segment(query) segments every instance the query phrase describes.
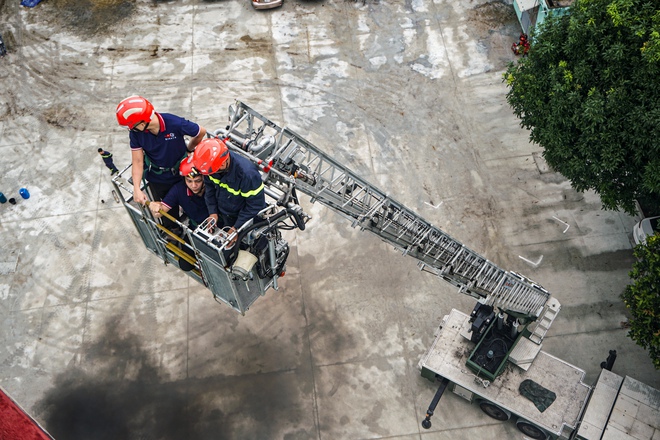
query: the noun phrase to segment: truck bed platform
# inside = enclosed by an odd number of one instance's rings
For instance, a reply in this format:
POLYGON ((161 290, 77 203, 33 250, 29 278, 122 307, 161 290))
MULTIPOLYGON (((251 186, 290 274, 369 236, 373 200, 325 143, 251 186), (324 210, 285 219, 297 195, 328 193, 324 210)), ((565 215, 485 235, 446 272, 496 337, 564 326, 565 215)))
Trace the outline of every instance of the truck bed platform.
POLYGON ((591 388, 583 380, 586 372, 541 350, 527 372, 509 362, 504 371, 495 381, 489 382, 477 377, 473 372, 466 367, 466 362, 474 345, 461 334, 469 324, 469 316, 457 310, 453 309, 442 324, 435 340, 430 349, 420 361, 423 376, 429 377, 429 371, 448 380, 459 387, 452 386, 453 391, 472 402, 479 399, 488 401, 534 424, 550 433, 558 435, 565 434, 575 429, 587 402, 591 388), (519 390, 520 384, 527 378, 556 394, 556 399, 544 412, 539 411, 532 401, 522 396, 519 390))

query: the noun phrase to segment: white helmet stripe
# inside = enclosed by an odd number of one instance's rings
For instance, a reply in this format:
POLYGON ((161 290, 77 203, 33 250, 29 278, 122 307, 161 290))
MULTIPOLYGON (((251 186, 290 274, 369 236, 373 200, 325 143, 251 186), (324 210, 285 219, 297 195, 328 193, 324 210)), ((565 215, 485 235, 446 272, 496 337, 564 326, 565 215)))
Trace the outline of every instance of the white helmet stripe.
POLYGON ((143 109, 137 108, 131 108, 129 109, 128 109, 122 113, 123 118, 128 119, 128 117, 136 113, 139 113, 143 111, 143 109))

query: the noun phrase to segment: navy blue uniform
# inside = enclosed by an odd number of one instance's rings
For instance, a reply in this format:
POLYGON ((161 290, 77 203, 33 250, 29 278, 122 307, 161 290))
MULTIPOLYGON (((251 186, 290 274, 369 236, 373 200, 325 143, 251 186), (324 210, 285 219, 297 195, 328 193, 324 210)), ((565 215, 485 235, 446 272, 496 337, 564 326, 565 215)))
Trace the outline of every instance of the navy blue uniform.
POLYGON ((104 150, 100 152, 103 162, 104 160, 105 166, 109 169, 110 169, 112 174, 113 174, 119 171, 118 170, 114 164, 112 159, 113 155, 109 152, 104 150))
POLYGON ((181 208, 189 218, 193 229, 203 222, 209 215, 204 196, 194 194, 186 185, 183 180, 173 186, 162 200, 162 204, 171 210, 181 208))
POLYGON ((205 176, 206 193, 205 198, 209 214, 219 214, 221 226, 232 226, 238 230, 245 223, 253 218, 263 209, 267 206, 265 201, 264 186, 259 172, 256 165, 236 153, 230 152, 230 163, 228 169, 223 172, 205 176))
POLYGON ((145 154, 145 163, 146 179, 151 183, 156 183, 173 185, 181 180, 178 167, 181 160, 186 156, 187 152, 184 135, 195 137, 200 133, 200 125, 178 116, 166 113, 156 113, 160 123, 160 132, 155 136, 146 130, 142 132, 130 132, 130 145, 132 150, 143 150, 145 154))

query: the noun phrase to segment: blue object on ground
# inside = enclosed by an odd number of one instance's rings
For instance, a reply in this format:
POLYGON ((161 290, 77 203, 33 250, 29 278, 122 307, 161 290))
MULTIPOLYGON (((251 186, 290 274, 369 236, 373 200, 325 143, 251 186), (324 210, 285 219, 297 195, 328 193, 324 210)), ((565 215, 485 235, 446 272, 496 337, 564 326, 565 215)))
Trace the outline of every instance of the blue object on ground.
POLYGON ((41 2, 43 0, 22 0, 21 3, 22 6, 24 6, 32 8, 41 2))
POLYGON ((21 188, 19 191, 19 193, 24 199, 28 199, 30 196, 30 195, 29 191, 25 188, 21 188))
POLYGON ((1 192, 0 193, 0 203, 4 203, 3 204, 7 202, 7 199, 5 195, 1 192))

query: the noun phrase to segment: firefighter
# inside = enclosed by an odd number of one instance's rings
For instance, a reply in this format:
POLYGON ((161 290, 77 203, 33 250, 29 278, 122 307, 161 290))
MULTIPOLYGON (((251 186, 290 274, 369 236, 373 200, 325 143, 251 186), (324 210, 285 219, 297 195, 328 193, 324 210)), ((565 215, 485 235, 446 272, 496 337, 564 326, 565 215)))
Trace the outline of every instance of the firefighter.
MULTIPOLYGON (((203 176, 193 167, 192 156, 188 156, 179 166, 179 173, 185 180, 174 185, 168 192, 161 202, 150 202, 149 207, 155 217, 161 217, 160 210, 168 213, 171 209, 178 213, 180 207, 188 217, 190 229, 196 229, 209 215, 204 196, 205 186, 203 176)), ((179 267, 185 271, 190 271, 196 267, 183 258, 179 258, 179 267)), ((192 257, 196 258, 193 250, 188 246, 180 245, 179 248, 192 257)), ((189 246, 190 244, 188 236, 184 234, 183 238, 189 246)))
MULTIPOLYGON (((260 173, 254 164, 237 153, 230 152, 224 142, 215 138, 210 138, 202 141, 195 150, 193 157, 193 162, 196 169, 205 176, 206 193, 205 198, 210 218, 214 219, 218 227, 230 227, 229 231, 230 235, 238 230, 247 222, 255 218, 260 211, 266 207, 264 188, 260 173)), ((236 240, 235 235, 228 247, 232 247, 236 240)))
POLYGON ((153 198, 158 201, 164 197, 172 186, 181 180, 179 173, 179 164, 195 147, 204 137, 206 133, 205 128, 193 122, 172 114, 156 112, 152 104, 146 99, 140 96, 131 96, 121 101, 117 106, 116 115, 119 125, 125 127, 130 131, 129 135, 130 145, 132 152, 132 169, 133 197, 136 202, 143 204, 147 202, 147 197, 141 189, 141 183, 144 173, 153 198), (186 147, 184 136, 191 137, 186 147))
POLYGON ((205 190, 205 185, 203 176, 193 167, 192 158, 194 157, 190 156, 180 163, 179 173, 185 180, 174 185, 168 192, 161 202, 154 202, 150 203, 149 207, 155 217, 160 217, 159 209, 168 212, 173 209, 178 212, 179 206, 189 218, 190 229, 194 229, 206 219, 209 215, 204 196, 205 190))
POLYGON ((111 170, 111 175, 113 175, 119 172, 119 171, 114 164, 113 161, 112 157, 113 157, 112 153, 106 151, 102 148, 98 148, 98 152, 101 156, 103 161, 104 161, 106 167, 111 170))

